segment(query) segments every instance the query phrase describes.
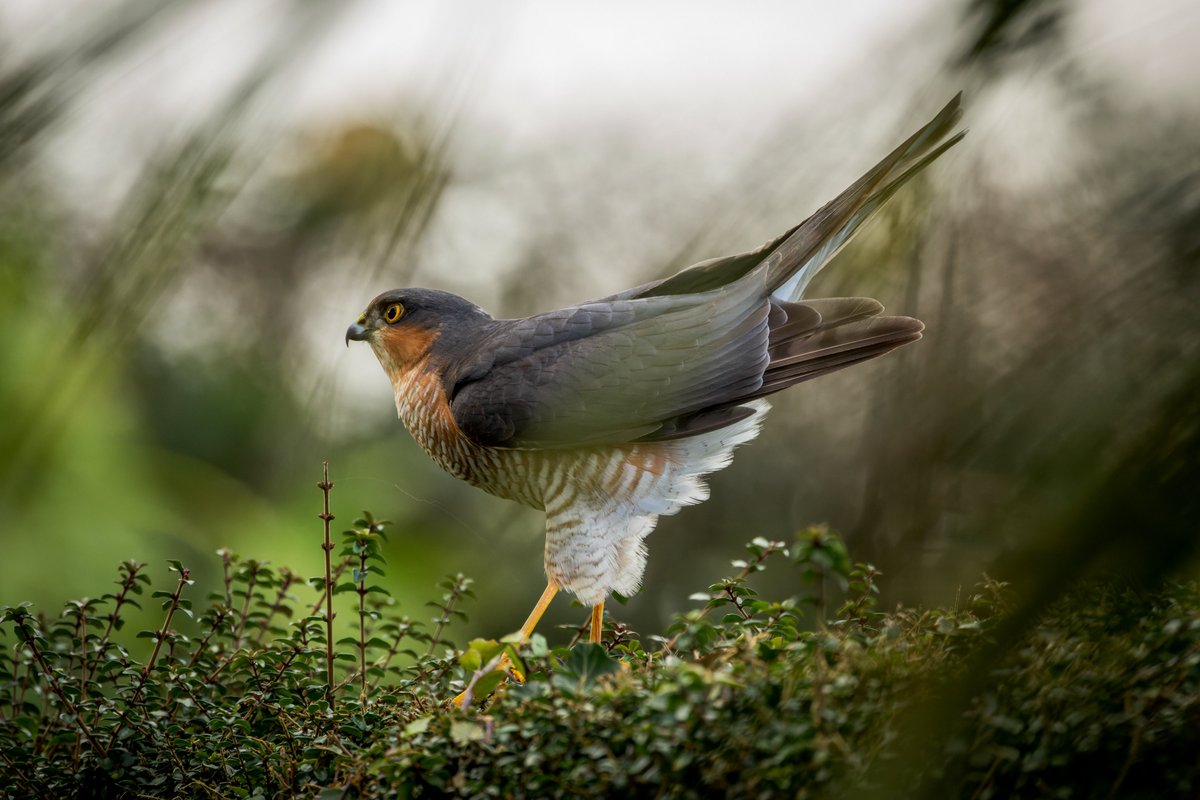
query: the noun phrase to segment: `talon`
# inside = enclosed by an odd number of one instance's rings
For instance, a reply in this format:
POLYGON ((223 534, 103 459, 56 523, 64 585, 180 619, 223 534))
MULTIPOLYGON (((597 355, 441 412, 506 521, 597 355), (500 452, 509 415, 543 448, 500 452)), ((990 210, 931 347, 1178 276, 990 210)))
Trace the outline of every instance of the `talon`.
MULTIPOLYGON (((511 660, 505 654, 497 666, 497 669, 507 671, 509 680, 513 681, 519 684, 524 684, 526 680, 525 676, 518 668, 511 664, 511 660)), ((468 690, 464 691, 455 696, 451 701, 455 707, 461 708, 468 690)), ((507 683, 500 683, 493 692, 494 694, 503 690, 507 683)), ((487 698, 474 697, 473 699, 477 701, 487 698)))
MULTIPOLYGON (((519 641, 523 642, 527 640, 557 592, 559 587, 553 581, 549 581, 546 588, 529 616, 521 627, 519 641)), ((507 671, 511 679, 522 685, 525 681, 525 675, 512 664, 510 660, 506 654, 498 664, 498 668, 507 671)), ((466 689, 451 700, 455 707, 461 708, 466 694, 466 689)))

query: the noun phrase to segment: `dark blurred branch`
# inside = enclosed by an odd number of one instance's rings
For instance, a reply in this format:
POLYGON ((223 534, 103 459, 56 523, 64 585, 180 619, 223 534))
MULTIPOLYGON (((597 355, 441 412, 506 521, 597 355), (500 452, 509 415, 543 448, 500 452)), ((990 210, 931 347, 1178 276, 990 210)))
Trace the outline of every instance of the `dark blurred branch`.
POLYGON ((103 17, 93 26, 86 27, 75 36, 66 37, 56 46, 20 65, 7 74, 0 74, 0 173, 6 171, 28 146, 40 142, 43 134, 68 111, 72 102, 106 60, 123 52, 159 16, 177 12, 189 3, 163 4, 147 3, 131 0, 103 17))
POLYGON ((1037 45, 1061 35, 1064 12, 1062 0, 967 0, 967 16, 975 21, 976 28, 961 58, 960 67, 977 61, 994 62, 1009 54, 1037 45))

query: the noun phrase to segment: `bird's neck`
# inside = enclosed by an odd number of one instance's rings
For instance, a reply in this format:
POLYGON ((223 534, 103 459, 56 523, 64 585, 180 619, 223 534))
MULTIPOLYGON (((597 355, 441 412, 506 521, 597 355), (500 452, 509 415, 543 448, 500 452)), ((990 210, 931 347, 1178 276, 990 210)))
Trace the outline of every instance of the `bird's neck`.
POLYGON ((474 477, 470 468, 472 461, 466 457, 470 445, 455 422, 437 371, 431 369, 426 356, 413 364, 392 370, 385 365, 392 383, 398 416, 414 439, 440 466, 456 477, 473 482, 474 477))

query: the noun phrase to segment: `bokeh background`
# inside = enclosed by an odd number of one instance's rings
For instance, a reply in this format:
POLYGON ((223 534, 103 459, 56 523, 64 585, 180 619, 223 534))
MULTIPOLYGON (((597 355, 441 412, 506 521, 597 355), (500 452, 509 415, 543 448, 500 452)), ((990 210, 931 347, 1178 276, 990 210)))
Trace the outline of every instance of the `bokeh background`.
MULTIPOLYGON (((618 291, 708 257, 749 250, 816 210, 961 90, 966 94, 968 138, 904 191, 816 281, 811 295, 868 295, 929 325, 919 345, 780 395, 763 436, 712 481, 712 500, 662 522, 651 538, 646 588, 616 614, 644 632, 656 632, 757 535, 781 540, 816 522, 844 532, 853 556, 882 569, 885 602, 949 602, 986 569, 1045 596, 1096 570, 1149 581, 1189 569, 1197 541, 1200 427, 1200 7, 1188 0, 940 0, 807 3, 300 2, 232 0, 174 4, 8 0, 0 11, 0 604, 33 599, 41 608, 104 591, 120 559, 138 558, 165 576, 165 558, 180 558, 214 587, 220 546, 313 576, 320 572, 320 463, 330 461, 337 525, 366 509, 394 522, 386 587, 416 614, 442 574, 461 571, 477 579, 470 631, 493 636, 515 628, 543 587, 541 516, 459 484, 426 460, 397 422, 387 381, 367 347, 344 348, 343 331, 378 291, 412 284, 456 291, 501 317, 521 315, 618 291)), ((549 622, 579 622, 583 612, 557 603, 549 622)))

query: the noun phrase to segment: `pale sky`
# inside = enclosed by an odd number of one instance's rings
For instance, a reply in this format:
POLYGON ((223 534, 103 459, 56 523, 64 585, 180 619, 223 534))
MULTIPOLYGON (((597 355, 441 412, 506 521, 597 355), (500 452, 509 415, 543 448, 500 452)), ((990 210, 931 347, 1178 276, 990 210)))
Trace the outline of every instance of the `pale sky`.
MULTIPOLYGON (((376 116, 412 97, 446 109, 486 138, 488 160, 564 146, 600 130, 607 138, 625 131, 639 148, 687 152, 704 159, 747 151, 788 117, 861 119, 866 108, 936 104, 945 89, 929 86, 955 45, 963 3, 950 0, 720 3, 688 2, 489 2, 485 0, 362 0, 350 4, 277 84, 271 115, 297 131, 329 116, 376 116)), ((72 198, 85 210, 119 194, 146 152, 165 137, 180 134, 205 113, 279 27, 283 0, 211 0, 179 16, 99 80, 63 131, 57 151, 72 198)), ((1200 4, 1190 0, 1088 0, 1073 4, 1070 51, 1087 69, 1151 102, 1200 107, 1194 76, 1200 72, 1200 4)), ((0 30, 8 32, 0 58, 16 59, 71 30, 71 23, 106 5, 88 0, 8 0, 0 6, 0 30)), ((884 118, 862 122, 891 135, 884 118)))
MULTIPOLYGON (((947 84, 946 62, 960 44, 962 2, 947 0, 824 2, 492 2, 485 0, 360 0, 339 16, 274 84, 257 122, 286 149, 288 137, 303 136, 336 120, 387 122, 394 109, 421 106, 442 118, 455 118, 456 167, 467 174, 466 187, 447 196, 442 213, 449 225, 478 224, 485 244, 472 259, 477 276, 501 274, 510 267, 525 227, 536 223, 506 209, 502 186, 470 192, 471 169, 513 164, 516 172, 536 172, 539 161, 594 151, 608 154, 615 141, 674 181, 720 201, 719 191, 768 142, 797 131, 810 149, 790 155, 783 180, 787 205, 745 244, 753 247, 799 210, 812 210, 964 87, 971 147, 960 148, 955 159, 973 159, 1017 187, 1041 179, 1073 154, 1049 62, 1020 71, 984 98, 971 98, 970 87, 947 84)), ((86 220, 113 208, 147 156, 203 118, 279 28, 283 0, 211 0, 175 17, 96 80, 66 121, 48 152, 64 203, 86 220)), ((1079 0, 1073 7, 1065 52, 1097 79, 1124 87, 1137 104, 1166 105, 1200 114, 1200 4, 1193 0, 1079 0)), ((73 22, 102 5, 89 0, 8 0, 0 5, 1 58, 16 60, 70 30, 73 22)), ((314 327, 314 346, 332 341, 370 291, 338 279, 338 264, 330 265, 328 285, 309 287, 329 323, 314 327)), ((460 289, 449 275, 458 254, 434 240, 421 278, 441 288, 460 289)), ((597 233, 597 255, 638 271, 638 253, 622 253, 612 233, 597 233)), ((382 387, 368 353, 360 353, 345 380, 373 390, 382 387)), ((600 286, 586 262, 580 268, 580 293, 614 291, 619 285, 600 286)), ((485 279, 472 286, 473 299, 488 307, 494 300, 485 279)), ((332 367, 346 364, 344 351, 322 350, 332 367)))

